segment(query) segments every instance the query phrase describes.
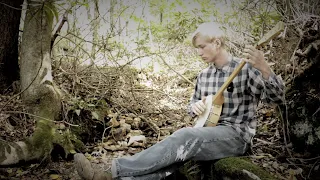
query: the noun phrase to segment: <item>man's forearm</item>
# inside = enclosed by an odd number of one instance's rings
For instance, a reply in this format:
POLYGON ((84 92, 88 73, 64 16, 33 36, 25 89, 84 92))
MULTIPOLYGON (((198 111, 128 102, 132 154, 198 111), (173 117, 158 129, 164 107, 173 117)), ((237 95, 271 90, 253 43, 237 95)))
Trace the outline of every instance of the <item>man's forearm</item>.
POLYGON ((260 71, 262 76, 265 80, 268 80, 272 72, 270 68, 271 67, 268 67, 260 71))

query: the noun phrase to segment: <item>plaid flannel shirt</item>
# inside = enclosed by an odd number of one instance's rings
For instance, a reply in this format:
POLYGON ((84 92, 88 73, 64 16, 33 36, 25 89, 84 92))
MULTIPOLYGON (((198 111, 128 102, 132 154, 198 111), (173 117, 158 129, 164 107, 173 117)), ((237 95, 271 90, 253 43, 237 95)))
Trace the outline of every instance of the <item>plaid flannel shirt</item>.
MULTIPOLYGON (((272 72, 268 80, 264 79, 261 74, 260 71, 251 66, 250 64, 246 63, 243 68, 224 92, 224 103, 221 115, 219 120, 218 125, 228 125, 234 127, 237 132, 241 135, 246 142, 250 143, 256 132, 257 121, 254 117, 259 101, 270 103, 282 103, 284 94, 284 84, 280 76, 278 77, 272 72)), ((198 75, 194 93, 188 106, 188 112, 193 118, 195 115, 191 109, 191 105, 201 99, 202 96, 207 96, 211 94, 215 94, 238 65, 240 64, 241 60, 235 57, 229 56, 229 63, 221 69, 218 69, 212 65, 205 69, 198 75)))

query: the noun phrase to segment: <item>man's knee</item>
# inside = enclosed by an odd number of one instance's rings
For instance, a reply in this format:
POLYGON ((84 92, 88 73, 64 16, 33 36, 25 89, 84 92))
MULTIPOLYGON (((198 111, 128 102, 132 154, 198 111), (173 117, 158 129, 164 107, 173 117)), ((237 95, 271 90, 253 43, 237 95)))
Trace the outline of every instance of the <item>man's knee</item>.
POLYGON ((176 137, 180 137, 188 139, 194 136, 195 136, 194 129, 195 128, 189 127, 185 128, 182 128, 174 132, 172 135, 176 137))

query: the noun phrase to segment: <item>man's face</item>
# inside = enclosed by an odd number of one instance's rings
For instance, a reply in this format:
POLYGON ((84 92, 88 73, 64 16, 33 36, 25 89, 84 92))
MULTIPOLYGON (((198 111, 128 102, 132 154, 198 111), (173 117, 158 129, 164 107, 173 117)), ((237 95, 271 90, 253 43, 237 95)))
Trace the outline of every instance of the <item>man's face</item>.
POLYGON ((217 46, 217 45, 214 40, 214 42, 209 42, 207 38, 203 36, 200 35, 196 38, 195 42, 195 46, 197 49, 198 54, 202 59, 203 61, 207 63, 214 62, 218 53, 217 46))

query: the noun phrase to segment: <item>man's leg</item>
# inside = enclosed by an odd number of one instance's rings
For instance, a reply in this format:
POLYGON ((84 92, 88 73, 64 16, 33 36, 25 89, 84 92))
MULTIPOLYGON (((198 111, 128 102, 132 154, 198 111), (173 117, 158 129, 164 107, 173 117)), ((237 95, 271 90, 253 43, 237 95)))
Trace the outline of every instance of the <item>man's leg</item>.
POLYGON ((132 177, 134 176, 128 177, 119 177, 115 179, 119 180, 158 180, 163 179, 168 176, 172 174, 178 170, 178 168, 182 166, 184 164, 182 163, 176 163, 167 167, 156 171, 156 172, 139 176, 132 177))
POLYGON ((119 158, 113 160, 111 170, 113 178, 118 177, 133 177, 145 175, 149 176, 156 172, 156 171, 175 163, 191 159, 198 160, 212 160, 232 156, 236 156, 241 155, 245 152, 247 145, 237 132, 232 127, 226 126, 219 126, 215 127, 191 128, 184 128, 177 131, 165 139, 149 148, 138 153, 132 156, 119 158))

